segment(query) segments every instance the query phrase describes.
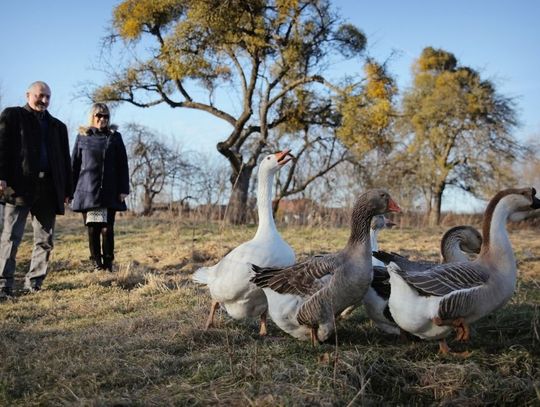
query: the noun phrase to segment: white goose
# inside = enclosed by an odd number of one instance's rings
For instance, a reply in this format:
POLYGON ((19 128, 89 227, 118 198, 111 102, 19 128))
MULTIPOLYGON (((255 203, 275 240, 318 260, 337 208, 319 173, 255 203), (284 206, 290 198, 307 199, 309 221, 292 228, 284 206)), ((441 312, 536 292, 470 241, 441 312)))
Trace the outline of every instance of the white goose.
MULTIPOLYGON (((397 335, 401 334, 401 330, 392 317, 388 306, 388 302, 390 295, 390 278, 389 273, 384 265, 392 261, 398 265, 401 269, 418 271, 428 269, 437 265, 437 263, 431 262, 421 262, 411 261, 404 257, 398 254, 381 251, 374 251, 374 259, 383 266, 374 266, 374 277, 371 285, 363 299, 363 303, 365 307, 366 313, 379 329, 387 333, 397 335)), ((464 261, 468 261, 471 254, 480 252, 482 240, 481 234, 472 226, 456 226, 446 231, 442 237, 440 246, 442 263, 450 263, 464 261)))
POLYGON ((489 203, 484 215, 482 234, 483 238, 481 251, 478 257, 473 261, 440 265, 424 271, 406 271, 401 269, 394 263, 389 263, 391 290, 389 305, 392 315, 399 326, 406 331, 425 339, 439 340, 440 353, 448 353, 449 349, 445 338, 454 327, 458 332, 457 340, 468 340, 470 332, 468 325, 505 305, 511 297, 515 288, 517 273, 516 262, 506 228, 506 221, 516 212, 527 211, 540 208, 540 200, 535 197, 536 190, 532 188, 503 190, 496 194, 489 203))
POLYGON ((315 256, 286 268, 262 268, 255 264, 253 266, 254 275, 251 281, 264 290, 268 300, 268 310, 271 318, 280 328, 294 337, 303 340, 311 339, 313 346, 316 341, 322 342, 329 338, 334 329, 336 316, 350 306, 358 304, 368 288, 372 278, 371 246, 369 236, 370 223, 373 216, 391 211, 400 211, 399 207, 385 190, 377 189, 361 194, 357 200, 353 209, 351 223, 351 234, 345 248, 337 253, 315 256))
POLYGON ((212 299, 210 311, 205 327, 207 329, 213 325, 215 312, 221 304, 232 318, 237 319, 260 316, 260 335, 266 335, 267 300, 262 290, 249 281, 251 273, 251 264, 255 263, 267 266, 285 267, 294 264, 295 258, 294 251, 282 238, 276 228, 272 213, 272 185, 275 173, 292 158, 289 149, 280 152, 266 156, 259 165, 258 176, 257 202, 259 222, 257 231, 253 239, 242 244, 234 249, 215 265, 211 267, 203 267, 195 271, 192 278, 196 283, 206 284, 209 288, 212 299))

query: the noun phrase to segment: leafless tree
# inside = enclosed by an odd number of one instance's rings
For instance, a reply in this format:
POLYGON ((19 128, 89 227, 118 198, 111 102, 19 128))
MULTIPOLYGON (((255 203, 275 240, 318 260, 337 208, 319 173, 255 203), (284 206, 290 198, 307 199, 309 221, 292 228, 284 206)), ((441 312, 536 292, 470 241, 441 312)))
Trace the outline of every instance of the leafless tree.
POLYGON ((190 163, 184 158, 180 152, 161 140, 159 135, 148 128, 131 122, 127 127, 127 146, 130 170, 130 180, 132 191, 132 200, 135 200, 135 204, 142 203, 142 215, 148 215, 152 213, 152 207, 157 196, 165 191, 166 185, 174 184, 174 180, 181 178, 183 174, 188 174, 193 169, 190 163))
POLYGON ((524 158, 516 165, 515 174, 516 172, 515 178, 524 186, 532 186, 540 190, 540 134, 534 134, 529 137, 525 144, 527 148, 524 158))

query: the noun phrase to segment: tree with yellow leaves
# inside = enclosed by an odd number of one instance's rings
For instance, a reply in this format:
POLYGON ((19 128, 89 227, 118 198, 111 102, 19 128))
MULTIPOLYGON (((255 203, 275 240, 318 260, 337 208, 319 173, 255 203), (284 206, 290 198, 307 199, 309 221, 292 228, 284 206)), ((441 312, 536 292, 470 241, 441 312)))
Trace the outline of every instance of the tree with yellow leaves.
POLYGON ((482 79, 479 73, 468 67, 459 65, 454 55, 444 50, 427 47, 413 66, 413 84, 403 95, 401 126, 406 148, 395 160, 400 163, 402 179, 415 186, 425 194, 430 224, 439 224, 443 192, 447 186, 451 185, 476 194, 491 193, 497 179, 497 187, 513 184, 512 164, 523 150, 511 133, 516 124, 516 114, 514 110, 512 100, 499 94, 491 81, 482 79))
POLYGON ((393 122, 396 117, 396 110, 394 104, 394 99, 397 94, 397 87, 394 81, 387 72, 385 67, 370 58, 364 66, 365 80, 362 84, 355 84, 345 91, 340 100, 339 110, 341 114, 341 123, 337 130, 337 135, 342 141, 356 156, 360 160, 368 153, 374 150, 390 151, 393 141, 393 122))
MULTIPOLYGON (((123 0, 113 10, 113 31, 111 39, 119 39, 131 46, 136 57, 111 73, 106 84, 92 91, 91 99, 112 102, 126 102, 143 108, 165 103, 171 107, 201 110, 229 124, 231 129, 217 145, 218 150, 230 163, 232 192, 229 204, 229 220, 240 224, 245 218, 250 179, 259 157, 267 148, 275 146, 284 128, 305 131, 313 126, 331 127, 334 123, 335 108, 327 104, 329 91, 339 90, 330 78, 325 77, 326 67, 334 55, 351 59, 360 56, 367 40, 360 30, 350 24, 342 24, 327 0, 123 0), (227 92, 230 97, 220 99, 219 92, 227 92), (237 106, 231 106, 231 100, 238 100, 237 106), (309 98, 309 104, 302 104, 309 98)), ((327 160, 326 170, 333 168, 344 156, 340 154, 327 160)))

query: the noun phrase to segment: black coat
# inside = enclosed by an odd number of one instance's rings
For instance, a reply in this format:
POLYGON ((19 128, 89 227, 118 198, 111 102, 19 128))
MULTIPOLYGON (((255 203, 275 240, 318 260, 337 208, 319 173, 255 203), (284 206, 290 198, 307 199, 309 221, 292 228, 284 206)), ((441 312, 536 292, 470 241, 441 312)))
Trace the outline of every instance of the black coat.
MULTIPOLYGON (((7 108, 0 114, 0 180, 5 180, 12 191, 3 195, 0 202, 21 205, 31 205, 35 198, 36 187, 38 180, 41 143, 41 129, 38 119, 28 106, 7 108)), ((72 180, 67 129, 62 122, 45 112, 48 124, 47 148, 50 172, 50 176, 55 189, 56 205, 56 214, 63 214, 65 198, 71 197, 72 191, 72 180)))
POLYGON ((72 161, 73 183, 75 187, 72 209, 77 212, 84 212, 88 210, 103 207, 120 211, 126 211, 126 204, 118 198, 120 194, 129 194, 129 176, 127 156, 125 147, 120 133, 113 129, 107 131, 103 133, 91 127, 82 134, 77 135, 72 154, 72 161))

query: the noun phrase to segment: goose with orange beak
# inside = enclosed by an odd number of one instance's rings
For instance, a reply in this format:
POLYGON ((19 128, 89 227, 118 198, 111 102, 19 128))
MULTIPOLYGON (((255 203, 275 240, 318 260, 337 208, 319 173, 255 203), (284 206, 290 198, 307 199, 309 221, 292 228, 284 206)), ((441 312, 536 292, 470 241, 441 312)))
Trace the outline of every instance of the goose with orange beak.
POLYGON ((284 267, 294 264, 295 258, 293 249, 283 240, 276 227, 272 211, 272 185, 274 177, 278 170, 293 158, 288 148, 284 150, 267 156, 259 163, 258 178, 257 203, 259 224, 255 236, 250 240, 240 245, 230 252, 215 265, 210 267, 203 267, 197 270, 191 278, 196 282, 208 286, 212 300, 209 315, 204 329, 214 326, 214 316, 220 305, 225 309, 228 315, 235 319, 241 319, 253 317, 260 317, 259 335, 267 335, 267 301, 263 291, 250 281, 252 263, 276 267, 284 267))
POLYGON ((389 212, 399 212, 400 208, 385 190, 375 189, 361 194, 356 201, 351 215, 351 233, 345 248, 336 253, 316 256, 291 266, 282 268, 274 267, 268 268, 254 263, 251 281, 264 290, 268 300, 269 314, 273 321, 283 330, 294 337, 303 340, 311 340, 313 345, 328 339, 334 331, 336 317, 349 307, 360 304, 371 282, 373 275, 370 236, 370 224, 373 216, 389 212))

